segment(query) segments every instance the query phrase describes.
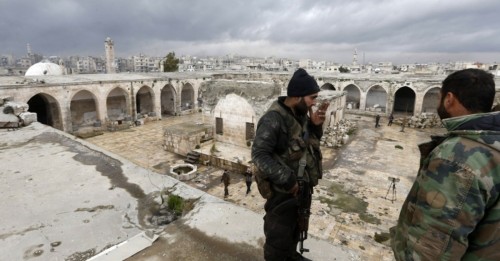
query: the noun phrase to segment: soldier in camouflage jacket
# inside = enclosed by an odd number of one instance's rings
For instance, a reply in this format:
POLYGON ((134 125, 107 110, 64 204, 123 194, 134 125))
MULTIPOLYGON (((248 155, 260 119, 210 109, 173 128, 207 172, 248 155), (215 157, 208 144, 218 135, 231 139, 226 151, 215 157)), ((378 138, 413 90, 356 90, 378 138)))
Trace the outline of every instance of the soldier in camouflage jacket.
POLYGON ((278 98, 261 118, 258 123, 251 154, 253 162, 265 179, 272 184, 272 196, 268 198, 264 207, 266 212, 264 219, 264 232, 266 239, 264 246, 264 257, 266 261, 283 260, 309 260, 296 251, 299 239, 298 224, 298 202, 296 198, 299 188, 297 181, 298 163, 304 153, 307 162, 304 175, 308 186, 312 187, 317 184, 317 180, 321 174, 321 157, 319 149, 319 140, 323 134, 322 125, 325 119, 325 113, 328 103, 324 103, 318 110, 313 111, 312 106, 314 106, 320 89, 313 77, 307 74, 306 70, 298 69, 292 77, 288 85, 287 96, 278 98), (316 145, 310 144, 313 140, 317 140, 316 145), (303 137, 307 133, 308 138, 303 137))
POLYGON ((443 137, 432 137, 432 141, 419 146, 422 156, 418 175, 402 207, 397 226, 391 229, 392 247, 396 260, 500 260, 500 112, 490 112, 495 94, 495 86, 492 75, 477 69, 466 69, 452 74, 444 79, 438 113, 449 133, 443 137))

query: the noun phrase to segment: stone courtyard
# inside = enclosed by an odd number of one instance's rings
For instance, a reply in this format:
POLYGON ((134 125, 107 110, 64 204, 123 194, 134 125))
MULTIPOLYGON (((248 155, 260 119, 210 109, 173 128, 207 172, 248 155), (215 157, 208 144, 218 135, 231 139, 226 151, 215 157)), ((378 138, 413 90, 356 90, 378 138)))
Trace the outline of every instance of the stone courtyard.
MULTIPOLYGON (((407 128, 401 133, 399 125, 388 127, 386 119, 381 119, 381 128, 374 128, 374 118, 369 116, 360 116, 346 113, 346 118, 357 124, 357 130, 349 139, 348 144, 339 149, 323 148, 324 158, 324 177, 314 191, 309 233, 314 237, 326 240, 333 244, 344 246, 359 254, 359 260, 393 260, 392 253, 386 240, 388 229, 396 223, 400 208, 417 172, 419 155, 417 144, 426 140, 430 132, 442 131, 442 129, 431 129, 419 130, 407 128), (399 178, 393 190, 390 178, 399 178)), ((109 151, 122 156, 139 165, 152 171, 166 175, 170 165, 183 161, 184 157, 165 151, 162 146, 162 133, 165 126, 174 125, 184 121, 208 123, 209 118, 199 114, 189 116, 173 117, 126 130, 106 133, 86 140, 109 151)), ((225 200, 263 215, 264 202, 253 183, 251 193, 247 196, 243 173, 233 173, 231 175, 230 196, 225 200)), ((212 166, 198 165, 198 176, 186 183, 219 198, 223 198, 224 193, 223 186, 220 180, 223 170, 212 166)), ((249 148, 221 144, 217 144, 223 158, 245 153, 249 156, 249 148)))

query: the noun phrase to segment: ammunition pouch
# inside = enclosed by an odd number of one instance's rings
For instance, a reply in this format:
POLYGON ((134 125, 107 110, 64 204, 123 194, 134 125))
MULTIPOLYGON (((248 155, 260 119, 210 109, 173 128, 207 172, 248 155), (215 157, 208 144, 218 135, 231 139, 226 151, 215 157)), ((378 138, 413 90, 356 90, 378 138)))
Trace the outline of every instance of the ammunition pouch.
POLYGON ((253 164, 253 168, 252 172, 254 173, 254 176, 257 186, 259 192, 263 198, 268 199, 272 197, 273 196, 273 192, 269 180, 262 178, 262 174, 258 168, 254 165, 253 164))

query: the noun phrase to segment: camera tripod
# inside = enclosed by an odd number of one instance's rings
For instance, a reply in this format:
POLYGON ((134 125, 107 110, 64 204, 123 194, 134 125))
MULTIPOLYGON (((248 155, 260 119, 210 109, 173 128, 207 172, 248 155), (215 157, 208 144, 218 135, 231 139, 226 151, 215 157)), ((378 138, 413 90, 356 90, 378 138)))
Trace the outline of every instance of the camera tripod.
POLYGON ((389 186, 388 190, 385 197, 384 197, 386 200, 389 193, 391 190, 392 188, 392 194, 391 203, 395 203, 394 202, 396 199, 396 182, 398 182, 394 179, 390 179, 391 181, 390 185, 389 186))

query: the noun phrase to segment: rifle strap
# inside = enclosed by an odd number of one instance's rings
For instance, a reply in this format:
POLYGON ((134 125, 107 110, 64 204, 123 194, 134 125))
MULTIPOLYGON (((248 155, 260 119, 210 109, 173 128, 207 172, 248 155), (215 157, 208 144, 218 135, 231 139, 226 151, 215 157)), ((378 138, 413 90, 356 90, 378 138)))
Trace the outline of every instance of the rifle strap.
POLYGON ((304 174, 304 172, 306 165, 306 157, 307 153, 304 152, 300 160, 299 161, 299 166, 297 176, 298 179, 302 179, 304 174))
POLYGON ((304 172, 306 165, 307 161, 306 160, 307 150, 310 145, 309 144, 309 136, 308 125, 308 121, 307 119, 303 126, 303 138, 305 142, 307 147, 304 150, 301 158, 299 161, 299 166, 297 176, 297 178, 302 179, 304 174, 304 172))

